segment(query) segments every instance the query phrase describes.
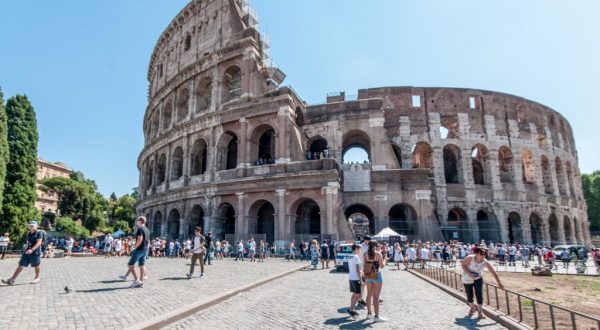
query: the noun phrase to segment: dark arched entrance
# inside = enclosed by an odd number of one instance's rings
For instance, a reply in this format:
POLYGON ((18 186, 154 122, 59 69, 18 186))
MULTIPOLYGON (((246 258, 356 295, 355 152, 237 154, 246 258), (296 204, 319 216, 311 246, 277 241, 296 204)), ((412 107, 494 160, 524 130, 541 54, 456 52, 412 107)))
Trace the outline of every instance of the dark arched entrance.
POLYGON ((389 220, 389 227, 398 233, 407 236, 410 241, 414 239, 418 239, 419 231, 418 224, 415 211, 410 205, 404 204, 395 204, 390 210, 388 214, 389 220))
POLYGON ((167 238, 171 240, 179 239, 180 219, 180 214, 178 210, 177 209, 173 209, 169 214, 168 220, 167 224, 168 232, 167 238))
POLYGON ((521 218, 519 214, 515 212, 511 212, 508 216, 507 223, 508 221, 508 235, 510 243, 523 243, 522 224, 521 218))
POLYGON ((201 233, 203 234, 205 233, 204 218, 204 213, 205 215, 203 208, 199 205, 194 205, 189 215, 188 219, 189 223, 188 228, 187 234, 188 232, 188 237, 193 237, 195 234, 194 230, 196 226, 200 226, 202 229, 201 233))
POLYGON ((256 225, 255 232, 258 234, 266 234, 266 241, 270 243, 270 244, 274 242, 274 235, 275 231, 274 227, 275 221, 275 211, 273 206, 270 202, 266 201, 258 201, 251 209, 251 214, 256 217, 256 225))
POLYGON ((536 213, 532 213, 530 217, 530 226, 532 241, 533 244, 543 244, 543 223, 541 219, 536 213))
POLYGON ((344 213, 347 220, 351 223, 353 231, 356 236, 361 236, 367 234, 371 235, 375 234, 375 226, 374 215, 370 208, 362 204, 354 204, 345 209, 344 213), (363 222, 368 221, 368 228, 366 223, 363 222))
POLYGON ((321 235, 321 230, 320 209, 318 205, 314 200, 310 199, 306 199, 297 207, 296 214, 296 220, 294 224, 295 232, 296 235, 321 235))

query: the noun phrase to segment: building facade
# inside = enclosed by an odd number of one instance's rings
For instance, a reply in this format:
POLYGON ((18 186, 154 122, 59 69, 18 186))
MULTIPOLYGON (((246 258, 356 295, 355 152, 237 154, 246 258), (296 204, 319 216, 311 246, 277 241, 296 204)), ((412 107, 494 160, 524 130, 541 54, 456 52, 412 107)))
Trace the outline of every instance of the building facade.
POLYGON ((72 170, 62 163, 58 162, 54 163, 46 161, 38 157, 38 168, 36 176, 37 182, 37 190, 36 188, 37 198, 34 206, 43 214, 47 212, 56 213, 58 212, 58 195, 52 191, 46 192, 40 189, 40 182, 45 179, 56 177, 63 177, 67 178, 71 176, 72 170))
POLYGON ((160 37, 152 55, 148 71, 149 101, 143 124, 145 145, 138 159, 140 190, 137 212, 148 217, 152 235, 179 238, 191 235, 193 226, 200 225, 218 237, 260 235, 270 242, 312 237, 351 238, 357 233, 374 233, 388 226, 412 239, 433 240, 447 239, 528 242, 543 244, 576 243, 589 244, 590 236, 573 133, 568 121, 553 109, 517 96, 475 89, 400 87, 361 89, 356 100, 346 100, 344 93, 329 95, 325 104, 308 105, 289 87, 280 86, 285 77, 282 71, 269 64, 268 44, 257 30, 257 20, 243 0, 194 0, 182 10, 160 37), (358 147, 367 153, 366 162, 350 163, 345 159, 347 151, 358 147))

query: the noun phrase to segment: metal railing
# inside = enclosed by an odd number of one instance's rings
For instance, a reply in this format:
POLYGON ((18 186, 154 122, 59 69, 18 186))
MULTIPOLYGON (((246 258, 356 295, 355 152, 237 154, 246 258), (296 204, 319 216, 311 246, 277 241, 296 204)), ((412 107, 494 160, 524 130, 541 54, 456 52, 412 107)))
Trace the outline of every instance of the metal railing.
MULTIPOLYGON (((519 323, 534 329, 600 329, 600 319, 592 316, 521 294, 517 292, 501 288, 496 285, 490 283, 484 282, 483 286, 484 304, 510 317, 519 323)), ((414 271, 419 273, 455 290, 460 292, 464 292, 464 286, 462 282, 462 275, 454 271, 443 269, 426 264, 424 268, 415 268, 414 271)))
MULTIPOLYGON (((598 276, 600 274, 597 270, 598 267, 591 261, 586 261, 582 268, 582 271, 578 271, 577 267, 581 267, 578 261, 570 262, 568 266, 565 268, 562 261, 554 261, 551 265, 546 262, 540 264, 536 261, 528 261, 524 266, 522 261, 515 261, 512 265, 509 261, 501 262, 494 260, 489 260, 490 263, 495 270, 501 272, 530 273, 532 268, 536 266, 542 266, 550 268, 552 273, 558 275, 579 275, 598 276)), ((436 258, 429 262, 435 265, 446 265, 450 262, 443 261, 436 258)), ((454 263, 458 264, 461 259, 457 259, 454 263)))

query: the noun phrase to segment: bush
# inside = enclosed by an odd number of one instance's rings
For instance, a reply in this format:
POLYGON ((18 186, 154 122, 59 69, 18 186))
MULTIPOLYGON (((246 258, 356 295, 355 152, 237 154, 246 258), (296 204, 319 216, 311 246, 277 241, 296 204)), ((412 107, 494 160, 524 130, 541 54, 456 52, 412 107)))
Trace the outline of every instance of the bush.
POLYGON ((76 222, 70 218, 64 217, 56 219, 56 229, 66 234, 71 235, 77 238, 89 238, 90 234, 89 230, 83 227, 76 222))

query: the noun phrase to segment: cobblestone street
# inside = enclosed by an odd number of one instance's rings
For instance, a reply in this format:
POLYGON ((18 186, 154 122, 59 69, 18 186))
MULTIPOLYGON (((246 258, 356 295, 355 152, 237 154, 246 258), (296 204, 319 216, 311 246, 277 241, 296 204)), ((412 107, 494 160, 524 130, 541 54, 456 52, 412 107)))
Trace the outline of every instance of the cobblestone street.
POLYGON ((389 322, 376 324, 371 320, 365 320, 367 309, 358 309, 360 315, 356 321, 348 317, 345 310, 349 303, 348 275, 344 273, 335 273, 328 270, 300 271, 250 291, 242 293, 222 303, 172 325, 169 329, 257 329, 261 328, 282 329, 360 329, 368 328, 379 329, 503 329, 503 327, 488 319, 480 321, 466 317, 468 309, 466 305, 405 271, 385 269, 382 296, 381 316, 388 318, 389 322))
MULTIPOLYGON (((298 267, 299 263, 270 259, 264 264, 224 260, 214 261, 212 266, 207 266, 204 278, 197 278, 201 271, 197 266, 194 279, 188 280, 185 275, 189 269, 190 260, 180 259, 148 259, 147 264, 149 271, 149 277, 143 289, 128 289, 130 283, 119 280, 117 276, 125 274, 128 258, 72 258, 42 259, 42 282, 38 284, 28 284, 33 278, 33 269, 26 268, 17 280, 14 287, 0 285, 0 329, 120 329, 137 323, 196 301, 208 298, 219 293, 253 283, 267 277, 298 267), (67 285, 73 292, 65 294, 64 289, 67 285)), ((19 260, 14 258, 0 262, 0 278, 7 278, 11 276, 19 260)))

